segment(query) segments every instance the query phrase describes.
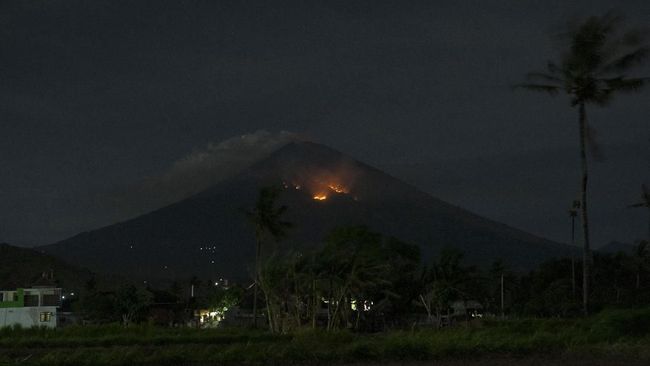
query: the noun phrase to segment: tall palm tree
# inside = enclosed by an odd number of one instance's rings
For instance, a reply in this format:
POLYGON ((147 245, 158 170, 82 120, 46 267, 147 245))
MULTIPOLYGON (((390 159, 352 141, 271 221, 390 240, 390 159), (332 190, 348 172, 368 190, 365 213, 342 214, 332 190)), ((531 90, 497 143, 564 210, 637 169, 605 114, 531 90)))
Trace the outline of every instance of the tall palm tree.
MULTIPOLYGON (((646 208, 650 211, 650 189, 644 184, 642 184, 642 198, 641 202, 628 206, 628 207, 635 208, 642 207, 646 208)), ((649 215, 648 236, 648 240, 650 240, 650 217, 649 215)))
POLYGON ((276 202, 281 190, 275 187, 265 187, 260 190, 254 209, 246 213, 248 218, 254 229, 256 242, 255 257, 255 280, 254 285, 253 322, 253 326, 257 328, 257 302, 259 283, 260 285, 261 255, 262 245, 266 240, 271 239, 278 241, 286 236, 287 230, 291 227, 290 223, 282 220, 282 217, 287 210, 287 206, 282 206, 276 207, 276 202))
POLYGON ((649 48, 644 44, 640 32, 635 30, 621 31, 622 18, 609 13, 601 17, 592 16, 577 26, 570 27, 567 33, 563 34, 563 38, 568 41, 568 48, 557 63, 549 60, 546 72, 532 72, 527 74, 527 82, 516 85, 516 87, 553 94, 564 93, 570 98, 571 106, 578 109, 578 119, 581 171, 581 216, 584 246, 583 251, 583 309, 586 315, 588 310, 589 274, 591 258, 587 199, 588 177, 588 169, 587 150, 590 146, 586 106, 590 105, 605 106, 611 101, 613 96, 621 92, 635 92, 648 83, 649 78, 627 77, 627 71, 644 61, 650 52, 649 48))
POLYGON ((634 264, 634 268, 636 272, 636 283, 635 287, 637 291, 640 289, 641 275, 642 272, 650 267, 650 242, 646 240, 641 240, 635 245, 632 258, 634 264))

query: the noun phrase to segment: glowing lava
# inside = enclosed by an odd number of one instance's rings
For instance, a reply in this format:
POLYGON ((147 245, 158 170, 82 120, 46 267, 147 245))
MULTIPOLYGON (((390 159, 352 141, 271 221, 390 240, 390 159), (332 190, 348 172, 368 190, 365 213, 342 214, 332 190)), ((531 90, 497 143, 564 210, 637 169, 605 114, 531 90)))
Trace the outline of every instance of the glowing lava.
POLYGON ((322 201, 327 199, 327 195, 322 194, 318 194, 313 196, 313 199, 316 200, 322 201))
POLYGON ((344 187, 338 184, 330 184, 329 183, 328 188, 337 193, 344 193, 346 194, 350 192, 344 187))

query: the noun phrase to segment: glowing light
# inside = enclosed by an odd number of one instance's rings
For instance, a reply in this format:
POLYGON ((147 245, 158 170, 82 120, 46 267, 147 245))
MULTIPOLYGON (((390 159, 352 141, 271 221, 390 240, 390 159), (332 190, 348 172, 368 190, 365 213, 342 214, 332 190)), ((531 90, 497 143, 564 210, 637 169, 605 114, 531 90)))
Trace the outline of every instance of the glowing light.
POLYGON ((328 188, 337 193, 345 193, 345 194, 349 193, 348 189, 347 189, 339 184, 330 184, 329 183, 328 188))
POLYGON ((313 196, 313 199, 316 200, 322 201, 327 199, 327 195, 322 194, 318 194, 313 196))

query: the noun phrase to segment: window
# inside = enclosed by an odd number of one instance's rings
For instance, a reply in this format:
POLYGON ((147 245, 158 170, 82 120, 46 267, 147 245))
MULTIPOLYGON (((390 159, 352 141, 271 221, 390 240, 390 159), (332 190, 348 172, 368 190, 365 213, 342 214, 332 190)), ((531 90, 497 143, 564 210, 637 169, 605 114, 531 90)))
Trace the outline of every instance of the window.
POLYGON ((24 306, 29 307, 35 307, 39 306, 39 295, 37 294, 25 294, 24 297, 24 306))
POLYGON ((41 306, 60 306, 61 304, 61 299, 59 295, 53 294, 55 295, 49 294, 45 294, 43 295, 42 296, 42 302, 41 306))
POLYGON ((40 315, 40 322, 50 322, 53 314, 51 313, 53 312, 41 312, 40 315))

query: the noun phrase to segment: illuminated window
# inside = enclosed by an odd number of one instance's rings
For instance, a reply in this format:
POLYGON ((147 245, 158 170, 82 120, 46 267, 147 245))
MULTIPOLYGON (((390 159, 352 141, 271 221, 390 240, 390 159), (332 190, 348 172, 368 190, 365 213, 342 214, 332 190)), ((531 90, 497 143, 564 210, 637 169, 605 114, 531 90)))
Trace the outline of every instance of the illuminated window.
POLYGON ((40 315, 40 322, 50 322, 53 314, 51 313, 53 312, 41 312, 40 315))

